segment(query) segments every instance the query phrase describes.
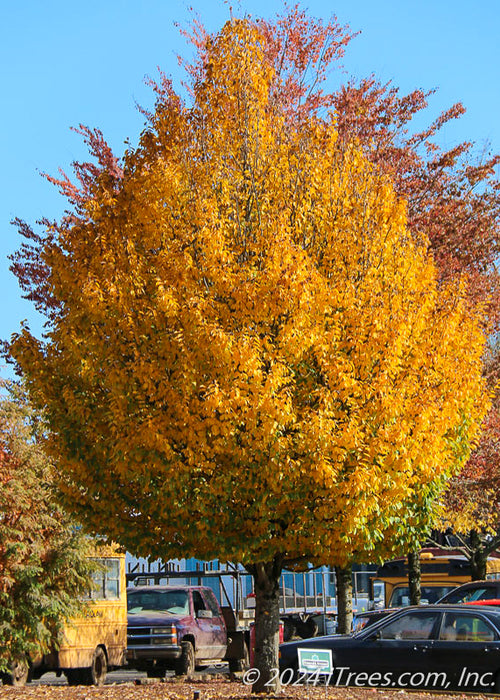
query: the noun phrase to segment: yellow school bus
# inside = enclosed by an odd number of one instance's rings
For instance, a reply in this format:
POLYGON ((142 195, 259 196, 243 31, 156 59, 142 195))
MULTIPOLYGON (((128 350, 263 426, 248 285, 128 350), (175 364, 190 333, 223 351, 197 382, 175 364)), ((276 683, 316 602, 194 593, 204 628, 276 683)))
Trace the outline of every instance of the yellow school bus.
MULTIPOLYGON (((421 603, 434 603, 447 593, 462 584, 471 581, 471 573, 469 561, 460 553, 444 553, 438 550, 425 550, 420 553, 421 579, 421 603)), ((378 568, 376 575, 370 580, 370 591, 371 607, 377 608, 409 606, 410 598, 408 579, 408 567, 406 559, 402 558, 387 562, 378 568)), ((500 578, 500 557, 491 556, 487 561, 487 578, 500 578)))
POLYGON ((99 556, 93 557, 99 565, 98 570, 93 574, 94 586, 90 594, 88 605, 80 617, 73 619, 66 624, 60 645, 50 653, 32 661, 30 672, 31 677, 37 678, 49 671, 54 671, 60 676, 63 672, 70 685, 103 685, 107 671, 125 665, 127 637, 127 620, 125 554, 117 552, 116 548, 99 546, 99 556))

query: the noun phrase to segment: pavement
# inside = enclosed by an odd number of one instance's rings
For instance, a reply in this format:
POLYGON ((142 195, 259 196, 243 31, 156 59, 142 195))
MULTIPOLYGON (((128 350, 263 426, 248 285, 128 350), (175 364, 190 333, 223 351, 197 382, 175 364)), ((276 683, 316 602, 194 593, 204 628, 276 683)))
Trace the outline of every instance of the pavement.
MULTIPOLYGON (((126 683, 148 683, 147 673, 130 669, 119 669, 107 673, 106 678, 105 685, 121 684, 126 683)), ((45 674, 39 679, 31 681, 30 685, 54 685, 56 686, 67 685, 67 681, 64 674, 58 677, 55 673, 51 672, 45 674)), ((219 664, 203 670, 202 672, 194 674, 194 678, 203 678, 206 676, 225 675, 229 673, 229 669, 227 664, 219 664)), ((167 676, 172 675, 176 675, 172 672, 167 672, 167 676)))

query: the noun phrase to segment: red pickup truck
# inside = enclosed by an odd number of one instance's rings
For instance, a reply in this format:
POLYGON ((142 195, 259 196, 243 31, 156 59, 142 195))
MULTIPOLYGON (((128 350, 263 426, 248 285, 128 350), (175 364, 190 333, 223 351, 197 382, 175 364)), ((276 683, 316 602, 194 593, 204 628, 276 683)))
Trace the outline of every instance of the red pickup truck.
POLYGON ((248 659, 248 630, 238 630, 232 608, 221 608, 212 590, 204 586, 174 586, 152 585, 127 588, 128 625, 127 630, 127 660, 129 667, 146 672, 149 677, 163 677, 167 670, 174 670, 177 675, 191 675, 196 668, 225 660, 229 661, 230 670, 240 670, 248 659))

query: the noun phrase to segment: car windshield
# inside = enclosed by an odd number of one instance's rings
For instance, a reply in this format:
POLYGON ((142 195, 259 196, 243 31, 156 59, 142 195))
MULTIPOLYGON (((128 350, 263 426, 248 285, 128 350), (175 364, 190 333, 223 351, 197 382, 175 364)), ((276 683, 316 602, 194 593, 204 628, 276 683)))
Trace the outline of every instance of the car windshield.
POLYGON ((353 633, 359 632, 369 626, 379 622, 385 617, 394 612, 394 610, 391 609, 387 610, 382 610, 371 613, 370 612, 363 614, 355 615, 353 622, 353 633))
POLYGON ((360 636, 364 637, 380 627, 382 622, 387 622, 388 618, 399 611, 388 610, 390 611, 383 610, 380 615, 375 615, 372 619, 370 615, 361 616, 364 624, 361 626, 357 624, 358 617, 356 615, 355 622, 351 635, 354 637, 360 636))
POLYGON ((128 612, 133 614, 145 611, 160 611, 172 614, 189 614, 189 604, 187 592, 178 590, 166 591, 151 590, 151 591, 142 590, 140 591, 130 591, 127 595, 127 604, 128 612))

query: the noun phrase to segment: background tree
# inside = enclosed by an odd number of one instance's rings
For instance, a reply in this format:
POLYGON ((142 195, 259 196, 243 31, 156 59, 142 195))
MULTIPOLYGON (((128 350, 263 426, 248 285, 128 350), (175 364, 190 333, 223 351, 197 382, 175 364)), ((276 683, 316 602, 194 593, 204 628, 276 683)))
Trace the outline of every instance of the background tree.
POLYGON ((396 86, 381 84, 373 77, 345 85, 336 93, 334 102, 338 120, 338 129, 341 139, 347 143, 357 140, 366 156, 392 179, 396 192, 408 201, 408 227, 412 232, 425 234, 441 280, 467 275, 469 296, 488 306, 488 320, 496 326, 499 320, 498 275, 496 264, 499 253, 500 184, 495 172, 500 158, 483 147, 478 154, 476 143, 462 142, 445 151, 439 144, 439 131, 451 120, 459 118, 466 112, 460 103, 456 103, 421 131, 412 128, 412 120, 428 108, 428 99, 436 90, 423 91, 419 89, 401 97, 396 86))
MULTIPOLYGON (((490 332, 497 331, 500 318, 499 280, 496 264, 499 251, 500 189, 496 171, 500 157, 482 149, 478 154, 476 144, 465 142, 444 150, 439 144, 439 131, 450 121, 463 115, 466 109, 458 102, 423 129, 412 128, 414 117, 421 119, 435 90, 416 89, 407 95, 400 95, 398 88, 390 84, 382 85, 374 76, 345 84, 332 96, 337 116, 337 126, 340 138, 347 145, 356 139, 367 158, 390 177, 396 191, 408 201, 408 229, 417 235, 424 233, 435 262, 440 280, 467 277, 467 296, 484 307, 490 332)), ((427 532, 423 529, 420 542, 414 542, 415 551, 409 553, 410 570, 412 601, 416 605, 420 596, 416 553, 431 531, 430 519, 427 532)), ((491 426, 495 419, 493 414, 488 420, 490 427, 483 434, 479 455, 492 450, 485 443, 498 444, 498 435, 492 435, 491 426)), ((463 473, 464 484, 460 491, 465 495, 469 478, 469 466, 463 473)), ((339 608, 352 608, 352 602, 339 598, 339 608)), ((349 630, 350 616, 342 614, 341 618, 346 620, 344 631, 349 630)), ((470 468, 475 471, 476 457, 470 468)), ((457 503, 451 503, 451 512, 457 503)), ((492 463, 488 471, 492 476, 492 463)))
POLYGON ((38 443, 43 426, 26 401, 21 386, 9 385, 9 392, 0 399, 0 668, 7 682, 15 682, 17 673, 23 675, 24 659, 46 653, 57 641, 64 622, 81 608, 78 597, 89 591, 91 586, 90 567, 85 555, 87 546, 82 536, 76 529, 74 523, 62 509, 58 502, 53 465, 38 443), (13 678, 11 671, 14 665, 16 671, 13 678))
MULTIPOLYGON (((485 362, 485 375, 493 396, 492 406, 484 423, 480 444, 462 471, 455 477, 451 479, 443 498, 443 510, 441 516, 441 530, 447 529, 448 534, 452 536, 453 545, 445 548, 460 549, 470 562, 472 578, 477 580, 486 578, 487 557, 500 547, 500 529, 499 510, 500 488, 500 435, 499 356, 498 348, 493 342, 485 362)), ((437 546, 445 547, 442 543, 437 546)))
POLYGON ((156 85, 157 101, 139 145, 127 153, 120 168, 97 132, 84 131, 99 164, 78 166, 79 190, 64 179, 59 184, 74 206, 68 216, 37 234, 22 226, 31 243, 16 258, 16 270, 27 293, 46 310, 49 322, 46 334, 38 340, 25 328, 12 342, 11 351, 25 375, 34 401, 46 410, 51 429, 47 447, 63 464, 65 497, 89 528, 100 531, 105 522, 108 535, 134 552, 139 549, 164 558, 193 555, 241 561, 254 576, 256 596, 256 665, 263 672, 254 690, 274 690, 265 684, 277 662, 279 578, 283 566, 329 563, 344 567, 352 556, 390 550, 403 536, 410 541, 419 532, 442 485, 466 454, 487 408, 480 363, 484 339, 477 312, 458 282, 438 284, 425 237, 407 231, 405 202, 396 197, 390 182, 360 151, 337 137, 335 121, 319 88, 307 81, 308 66, 316 66, 315 78, 321 75, 323 61, 333 59, 343 44, 327 43, 332 31, 293 13, 274 26, 233 19, 216 35, 204 38, 192 74, 192 104, 184 105, 167 79, 156 85))

